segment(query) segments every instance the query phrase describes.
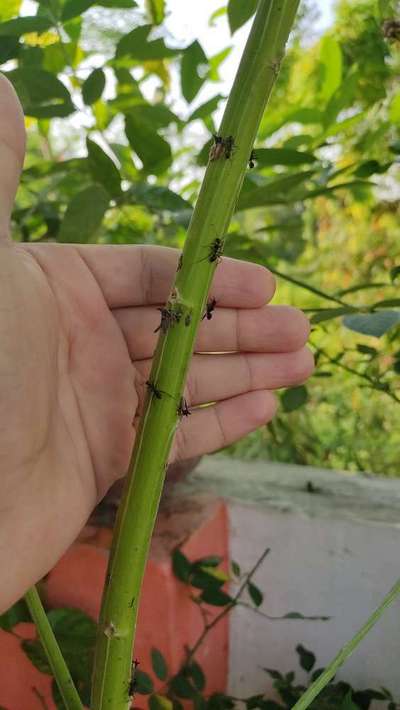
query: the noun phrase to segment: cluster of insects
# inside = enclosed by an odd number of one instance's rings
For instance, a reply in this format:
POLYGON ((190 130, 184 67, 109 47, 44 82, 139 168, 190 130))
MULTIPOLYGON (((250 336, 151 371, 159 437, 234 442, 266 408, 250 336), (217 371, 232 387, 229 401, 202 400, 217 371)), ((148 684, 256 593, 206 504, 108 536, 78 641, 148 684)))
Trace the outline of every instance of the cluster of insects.
POLYGON ((161 318, 160 325, 155 329, 154 333, 157 333, 160 329, 165 336, 170 326, 180 322, 181 316, 181 312, 171 309, 173 308, 164 307, 162 308, 158 308, 161 314, 161 318))
POLYGON ((210 161, 215 161, 223 157, 227 159, 231 158, 235 145, 234 141, 234 137, 230 135, 225 138, 217 134, 213 134, 214 142, 211 148, 209 156, 210 161))

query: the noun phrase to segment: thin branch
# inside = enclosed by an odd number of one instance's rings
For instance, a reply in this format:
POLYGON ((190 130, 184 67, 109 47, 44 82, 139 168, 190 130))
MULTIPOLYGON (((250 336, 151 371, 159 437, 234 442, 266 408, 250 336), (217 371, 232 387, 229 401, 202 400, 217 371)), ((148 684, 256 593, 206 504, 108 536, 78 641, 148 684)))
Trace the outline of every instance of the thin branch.
POLYGON ((247 574, 234 597, 213 620, 211 623, 207 624, 192 648, 188 648, 188 654, 184 665, 189 664, 192 659, 205 638, 209 633, 219 622, 225 616, 237 605, 238 601, 246 588, 248 583, 252 578, 263 562, 270 551, 270 548, 266 548, 249 573, 247 574))

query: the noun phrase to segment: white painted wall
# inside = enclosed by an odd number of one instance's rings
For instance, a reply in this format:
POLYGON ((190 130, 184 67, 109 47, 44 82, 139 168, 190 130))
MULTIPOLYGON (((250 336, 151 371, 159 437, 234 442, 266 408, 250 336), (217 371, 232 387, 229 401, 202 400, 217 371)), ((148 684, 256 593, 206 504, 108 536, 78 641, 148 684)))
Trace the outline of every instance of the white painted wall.
MULTIPOLYGON (((230 690, 237 698, 271 689, 270 677, 261 670, 263 666, 287 672, 298 668, 295 647, 300 642, 316 654, 318 667, 327 664, 367 619, 393 585, 400 573, 400 481, 311 468, 262 462, 245 463, 218 456, 205 458, 183 486, 191 495, 205 491, 226 498, 230 513, 231 534, 230 538, 231 556, 245 571, 250 569, 267 546, 272 550, 254 579, 265 594, 262 610, 276 617, 294 610, 307 615, 332 616, 330 621, 270 621, 246 609, 237 609, 231 616, 230 690), (317 492, 307 492, 307 484, 310 480, 317 492)), ((386 687, 400 700, 400 598, 385 614, 337 676, 360 689, 386 687)), ((299 670, 299 680, 305 679, 299 670)))

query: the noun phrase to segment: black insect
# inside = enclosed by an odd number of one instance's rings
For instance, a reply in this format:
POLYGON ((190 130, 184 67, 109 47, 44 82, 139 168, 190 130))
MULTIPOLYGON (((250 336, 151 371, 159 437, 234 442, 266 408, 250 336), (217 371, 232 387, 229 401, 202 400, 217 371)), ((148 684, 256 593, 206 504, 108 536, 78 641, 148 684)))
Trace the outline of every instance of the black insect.
POLYGON ((180 401, 180 403, 178 407, 177 412, 180 417, 185 416, 189 416, 191 413, 190 409, 189 409, 185 398, 183 396, 180 401))
POLYGON ((128 690, 128 694, 130 698, 132 698, 137 688, 137 681, 136 674, 137 668, 139 665, 139 661, 135 659, 132 663, 131 670, 131 677, 128 690))
POLYGON ((252 150, 249 158, 248 165, 250 169, 253 169, 255 166, 256 155, 254 150, 252 150))
POLYGON ((217 302, 215 298, 212 298, 206 305, 206 310, 203 316, 202 315, 202 320, 206 318, 207 320, 211 320, 213 313, 215 309, 216 305, 217 302))
POLYGON ((156 397, 157 399, 161 400, 162 398, 162 391, 158 389, 157 388, 154 383, 150 382, 152 381, 147 380, 146 383, 147 386, 152 395, 156 397))
POLYGON ((224 242, 222 238, 216 238, 210 246, 208 257, 208 261, 211 263, 219 260, 223 254, 224 242))
POLYGON ((177 271, 178 273, 181 269, 183 265, 183 256, 184 255, 180 254, 177 267, 177 271))
POLYGON ((159 326, 155 329, 154 334, 160 330, 161 330, 164 335, 166 334, 170 326, 174 324, 179 322, 182 314, 176 311, 164 307, 162 308, 158 308, 161 314, 161 321, 159 326))
POLYGON ((231 135, 225 138, 217 134, 213 134, 214 142, 211 148, 209 157, 210 161, 214 161, 224 157, 229 160, 233 152, 234 146, 234 137, 231 135))
POLYGON ((214 143, 211 148, 209 157, 210 161, 214 161, 220 159, 224 154, 224 141, 223 137, 213 133, 214 143))
POLYGON ((234 141, 234 137, 230 135, 225 139, 224 144, 224 149, 225 147, 224 154, 226 159, 229 159, 232 155, 235 146, 234 141))

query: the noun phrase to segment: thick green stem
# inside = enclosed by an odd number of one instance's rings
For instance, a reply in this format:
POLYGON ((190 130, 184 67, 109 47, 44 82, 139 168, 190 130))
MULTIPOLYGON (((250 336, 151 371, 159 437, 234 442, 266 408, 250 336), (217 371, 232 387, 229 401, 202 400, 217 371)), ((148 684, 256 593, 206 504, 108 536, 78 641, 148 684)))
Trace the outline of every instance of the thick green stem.
POLYGON ((83 706, 59 647, 50 624, 43 607, 38 593, 36 587, 32 587, 25 595, 25 600, 37 629, 40 639, 45 651, 55 679, 67 710, 83 710, 83 706))
POLYGON ((158 343, 149 380, 151 384, 135 443, 124 493, 118 514, 100 615, 93 682, 92 710, 125 710, 130 706, 129 687, 132 652, 141 585, 150 541, 163 484, 167 459, 179 419, 179 405, 199 323, 204 310, 208 292, 239 193, 257 130, 279 69, 286 41, 294 20, 299 0, 260 0, 259 7, 221 124, 220 135, 212 151, 202 186, 189 228, 180 266, 167 306, 167 314, 158 343))
POLYGON ((345 661, 353 652, 362 640, 377 622, 385 610, 395 599, 400 593, 400 578, 384 599, 380 606, 376 609, 366 622, 351 640, 342 648, 334 659, 324 671, 303 695, 297 703, 293 706, 292 710, 305 710, 312 702, 335 675, 338 669, 342 666, 345 661))

